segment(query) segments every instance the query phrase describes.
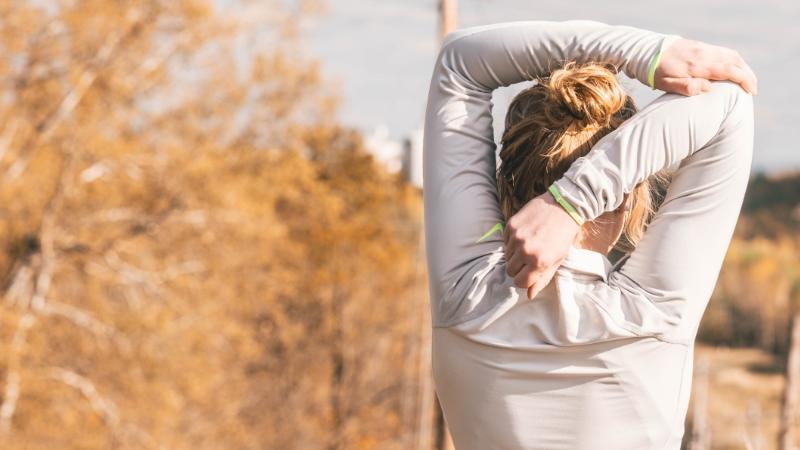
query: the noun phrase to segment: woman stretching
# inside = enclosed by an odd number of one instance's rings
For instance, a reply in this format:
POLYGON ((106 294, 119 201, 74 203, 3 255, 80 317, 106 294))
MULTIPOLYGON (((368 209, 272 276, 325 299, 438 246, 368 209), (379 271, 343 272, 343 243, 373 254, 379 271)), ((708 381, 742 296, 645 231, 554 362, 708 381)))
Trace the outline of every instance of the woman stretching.
POLYGON ((429 92, 424 141, 425 222, 433 330, 433 374, 439 398, 457 450, 586 449, 680 449, 691 384, 694 339, 737 220, 749 174, 753 141, 752 97, 735 83, 707 79, 732 80, 753 92, 756 79, 735 52, 643 30, 586 21, 520 22, 465 29, 448 36, 438 57, 429 92), (496 166, 490 95, 495 88, 533 79, 540 82, 516 96, 507 113, 499 171, 496 166), (665 94, 638 113, 612 73, 618 69, 650 86, 694 96, 665 94), (661 207, 653 215, 649 184, 653 174, 678 163, 661 207), (606 255, 623 234, 634 249, 613 265, 606 255))

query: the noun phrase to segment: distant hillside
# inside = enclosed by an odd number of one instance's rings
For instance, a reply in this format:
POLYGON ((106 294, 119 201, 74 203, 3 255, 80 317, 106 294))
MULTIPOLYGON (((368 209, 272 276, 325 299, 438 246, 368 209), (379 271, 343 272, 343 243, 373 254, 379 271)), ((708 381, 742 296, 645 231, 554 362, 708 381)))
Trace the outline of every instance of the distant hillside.
POLYGON ((742 217, 737 228, 737 235, 742 238, 751 238, 757 236, 773 238, 780 234, 789 233, 797 233, 800 229, 800 171, 776 176, 757 174, 751 178, 745 198, 742 210, 742 217))

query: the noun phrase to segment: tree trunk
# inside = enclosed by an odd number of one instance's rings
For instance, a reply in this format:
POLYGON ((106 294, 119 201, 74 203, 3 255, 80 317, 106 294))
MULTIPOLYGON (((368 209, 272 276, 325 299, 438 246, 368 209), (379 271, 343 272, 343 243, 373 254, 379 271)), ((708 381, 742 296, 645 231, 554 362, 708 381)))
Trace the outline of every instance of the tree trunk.
POLYGON ((745 414, 746 432, 744 436, 746 450, 761 450, 765 448, 765 443, 762 431, 762 419, 763 413, 760 405, 758 401, 751 399, 748 404, 745 414))
POLYGON ((779 450, 792 450, 796 448, 794 443, 795 441, 793 429, 794 421, 796 416, 798 391, 800 388, 800 311, 793 315, 792 322, 790 344, 787 360, 786 369, 786 381, 783 398, 779 432, 779 450))
POLYGON ((338 450, 344 447, 345 438, 344 433, 344 423, 346 418, 344 412, 344 397, 345 371, 344 336, 343 331, 344 323, 342 297, 339 293, 338 284, 334 283, 331 289, 331 295, 328 312, 330 318, 334 318, 331 325, 330 336, 331 379, 330 390, 330 405, 332 416, 332 434, 326 450, 338 450))
POLYGON ((709 364, 707 357, 704 357, 698 361, 695 373, 696 374, 692 418, 692 435, 689 447, 690 450, 706 450, 710 449, 711 441, 707 418, 708 406, 709 364))

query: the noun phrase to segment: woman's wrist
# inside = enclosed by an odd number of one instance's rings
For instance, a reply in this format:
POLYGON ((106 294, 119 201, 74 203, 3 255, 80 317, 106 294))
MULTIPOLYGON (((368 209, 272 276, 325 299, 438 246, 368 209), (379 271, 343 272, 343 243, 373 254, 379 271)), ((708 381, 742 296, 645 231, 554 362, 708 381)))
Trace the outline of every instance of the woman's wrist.
POLYGON ((567 201, 561 194, 560 190, 558 188, 555 184, 551 184, 548 189, 554 200, 562 207, 579 226, 583 226, 584 220, 577 211, 572 204, 567 201))
POLYGON ((681 38, 679 35, 667 35, 662 40, 657 51, 651 59, 648 70, 647 83, 650 88, 654 90, 656 89, 655 84, 655 74, 664 54, 668 47, 681 38))

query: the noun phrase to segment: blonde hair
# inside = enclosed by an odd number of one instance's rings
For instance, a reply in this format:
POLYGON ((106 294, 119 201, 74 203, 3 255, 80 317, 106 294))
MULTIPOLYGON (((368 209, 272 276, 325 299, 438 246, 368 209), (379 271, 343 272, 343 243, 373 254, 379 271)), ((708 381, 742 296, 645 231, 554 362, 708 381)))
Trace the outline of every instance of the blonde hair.
MULTIPOLYGON (((595 143, 635 114, 636 108, 632 98, 626 94, 615 76, 616 70, 613 66, 596 63, 579 64, 571 62, 541 79, 533 86, 519 93, 510 104, 506 117, 500 155, 501 163, 496 177, 502 213, 507 220, 531 199, 545 192, 550 185, 564 174, 574 161, 588 153, 595 143)), ((654 190, 665 177, 662 173, 638 184, 630 194, 627 214, 623 228, 624 238, 631 249, 640 240, 655 209, 654 190)))

